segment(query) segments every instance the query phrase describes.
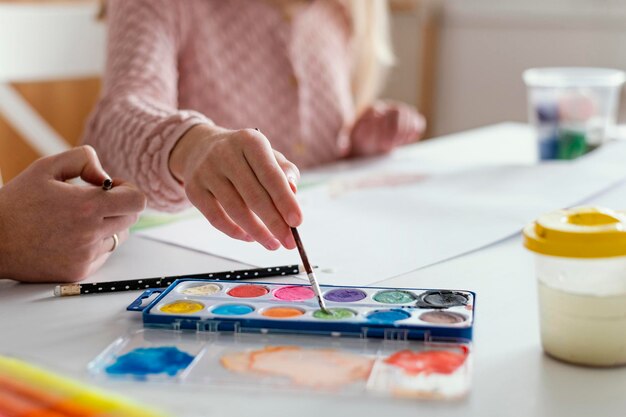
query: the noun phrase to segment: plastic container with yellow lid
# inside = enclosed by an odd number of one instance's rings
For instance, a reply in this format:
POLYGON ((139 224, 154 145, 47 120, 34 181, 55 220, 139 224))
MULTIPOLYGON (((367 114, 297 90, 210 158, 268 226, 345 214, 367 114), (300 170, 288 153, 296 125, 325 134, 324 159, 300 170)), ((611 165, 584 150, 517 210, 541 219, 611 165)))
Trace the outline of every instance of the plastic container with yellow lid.
POLYGON ((626 364, 626 213, 597 207, 577 207, 544 215, 524 228, 524 245, 536 254, 536 270, 538 281, 542 347, 548 354, 564 361, 593 366, 614 366, 626 364))

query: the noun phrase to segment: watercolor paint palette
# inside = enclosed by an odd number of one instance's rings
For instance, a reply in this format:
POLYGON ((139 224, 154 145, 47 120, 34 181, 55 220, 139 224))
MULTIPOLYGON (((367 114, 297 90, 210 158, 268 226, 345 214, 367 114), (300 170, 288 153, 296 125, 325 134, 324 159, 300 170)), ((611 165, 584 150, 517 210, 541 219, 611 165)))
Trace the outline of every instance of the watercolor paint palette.
POLYGON ((89 372, 96 378, 163 383, 188 384, 220 389, 289 392, 311 392, 335 395, 370 395, 422 399, 447 400, 463 398, 469 392, 471 377, 471 356, 469 343, 446 343, 401 340, 324 337, 300 334, 261 334, 158 329, 145 328, 118 339, 89 364, 89 372))
POLYGON ((234 282, 182 279, 174 282, 166 289, 151 289, 146 291, 129 306, 128 310, 142 312, 144 325, 149 327, 162 326, 178 329, 272 333, 322 334, 333 336, 352 336, 368 338, 391 338, 425 340, 440 338, 471 340, 472 336, 475 294, 470 291, 375 287, 320 286, 331 315, 320 310, 310 286, 288 284, 249 282, 234 282), (150 303, 142 303, 158 294, 150 303))

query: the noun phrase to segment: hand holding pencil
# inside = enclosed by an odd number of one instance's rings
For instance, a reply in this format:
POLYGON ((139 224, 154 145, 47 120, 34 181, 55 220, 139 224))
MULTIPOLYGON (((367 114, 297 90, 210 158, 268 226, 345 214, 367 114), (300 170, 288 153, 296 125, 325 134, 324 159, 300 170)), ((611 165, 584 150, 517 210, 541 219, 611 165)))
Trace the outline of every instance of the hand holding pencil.
POLYGON ((2 259, 0 266, 0 277, 27 282, 69 282, 83 279, 101 266, 108 257, 115 242, 113 235, 117 236, 118 243, 126 239, 128 227, 137 220, 138 213, 145 208, 145 196, 133 185, 117 180, 113 183, 101 166, 95 151, 90 146, 82 146, 57 155, 40 159, 0 189, 0 248, 2 259), (78 176, 90 185, 79 185, 65 182, 78 176), (102 186, 106 182, 115 187, 104 192, 102 186))

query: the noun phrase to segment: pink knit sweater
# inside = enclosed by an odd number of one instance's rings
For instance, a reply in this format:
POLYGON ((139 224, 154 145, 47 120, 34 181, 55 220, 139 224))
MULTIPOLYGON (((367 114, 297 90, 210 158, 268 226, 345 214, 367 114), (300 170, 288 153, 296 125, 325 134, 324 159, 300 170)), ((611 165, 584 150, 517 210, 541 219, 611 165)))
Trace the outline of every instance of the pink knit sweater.
POLYGON ((102 96, 87 126, 84 141, 96 148, 107 171, 112 175, 133 181, 147 194, 151 207, 174 211, 188 204, 183 188, 172 176, 168 168, 169 155, 177 141, 189 128, 200 123, 213 123, 232 129, 258 127, 270 139, 272 146, 301 168, 328 162, 346 155, 349 150, 347 128, 353 122, 354 112, 350 82, 350 21, 346 11, 337 1, 317 0, 306 3, 291 17, 266 0, 108 0, 108 56, 102 96))

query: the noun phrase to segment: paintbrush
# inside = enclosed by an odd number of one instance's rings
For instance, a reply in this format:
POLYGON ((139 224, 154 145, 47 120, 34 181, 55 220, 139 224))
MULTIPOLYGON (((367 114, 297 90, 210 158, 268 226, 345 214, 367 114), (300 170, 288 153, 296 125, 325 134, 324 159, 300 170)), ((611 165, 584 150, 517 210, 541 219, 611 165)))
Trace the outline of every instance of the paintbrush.
POLYGON ((328 314, 332 314, 326 307, 325 303, 322 296, 320 288, 309 261, 298 232, 297 229, 292 227, 291 230, 299 253, 309 280, 318 301, 320 308, 324 313, 328 314))

